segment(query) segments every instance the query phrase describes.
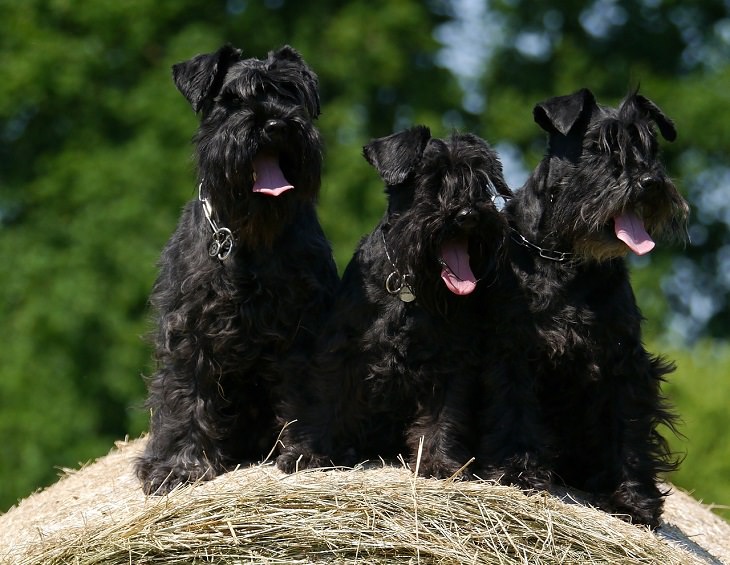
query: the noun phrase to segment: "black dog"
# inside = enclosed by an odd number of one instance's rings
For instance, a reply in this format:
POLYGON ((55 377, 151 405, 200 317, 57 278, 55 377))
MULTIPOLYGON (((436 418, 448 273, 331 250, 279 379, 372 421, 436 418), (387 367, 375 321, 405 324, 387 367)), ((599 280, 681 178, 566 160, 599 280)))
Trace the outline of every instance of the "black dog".
POLYGON ((484 141, 470 134, 454 135, 447 139, 432 139, 427 127, 420 126, 374 141, 365 147, 365 156, 384 179, 389 202, 386 214, 374 231, 363 239, 346 269, 332 314, 319 342, 310 377, 317 390, 291 414, 300 421, 286 429, 277 465, 288 473, 300 468, 353 463, 368 458, 394 458, 402 453, 421 475, 442 478, 461 472, 471 457, 476 456, 477 468, 504 480, 531 486, 538 485, 536 428, 529 424, 535 413, 527 407, 529 392, 526 373, 512 369, 524 362, 529 348, 524 341, 529 332, 511 329, 529 318, 514 294, 519 285, 500 280, 498 273, 503 246, 508 237, 506 220, 494 205, 495 197, 510 197, 497 156, 484 141))
POLYGON ((314 204, 319 191, 322 148, 320 137, 312 122, 320 114, 317 78, 294 49, 287 46, 269 54, 267 59, 242 59, 240 50, 227 46, 214 53, 201 55, 173 67, 174 83, 202 118, 196 139, 200 185, 198 197, 186 206, 177 229, 163 252, 151 302, 157 313, 156 356, 158 368, 149 385, 149 405, 152 411, 150 439, 136 469, 146 493, 164 493, 178 484, 209 479, 240 462, 261 458, 275 445, 282 407, 295 392, 298 370, 310 354, 321 313, 328 308, 338 280, 330 248, 319 225, 314 204))
POLYGON ((673 428, 674 418, 660 389, 665 376, 674 369, 672 364, 648 353, 642 345, 640 315, 630 283, 624 258, 629 251, 642 255, 654 247, 652 236, 683 237, 689 208, 659 163, 655 124, 665 139, 672 141, 676 135, 674 125, 654 103, 636 92, 628 96, 617 109, 599 106, 587 89, 571 95, 550 99, 534 107, 535 121, 549 133, 549 152, 506 209, 513 229, 511 252, 514 268, 531 300, 531 309, 539 334, 540 355, 533 364, 543 415, 553 440, 554 472, 569 485, 588 491, 603 509, 630 517, 633 522, 658 526, 664 495, 657 486, 658 476, 677 467, 658 426, 673 428))

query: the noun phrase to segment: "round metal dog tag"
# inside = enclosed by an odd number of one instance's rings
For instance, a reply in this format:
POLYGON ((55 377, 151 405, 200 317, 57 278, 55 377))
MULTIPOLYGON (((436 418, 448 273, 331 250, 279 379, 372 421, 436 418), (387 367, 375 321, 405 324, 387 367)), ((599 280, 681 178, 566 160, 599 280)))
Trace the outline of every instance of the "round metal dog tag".
POLYGON ((405 283, 400 290, 398 294, 399 299, 404 302, 408 303, 414 301, 416 297, 415 296, 410 286, 405 283))
POLYGON ((219 241, 215 239, 210 243, 209 250, 208 249, 209 255, 209 256, 214 257, 218 255, 221 249, 221 245, 219 241))
POLYGON ((385 284, 385 288, 388 293, 393 295, 397 295, 400 300, 407 303, 415 300, 415 295, 412 288, 408 283, 409 275, 401 276, 397 271, 393 271, 387 278, 385 284))

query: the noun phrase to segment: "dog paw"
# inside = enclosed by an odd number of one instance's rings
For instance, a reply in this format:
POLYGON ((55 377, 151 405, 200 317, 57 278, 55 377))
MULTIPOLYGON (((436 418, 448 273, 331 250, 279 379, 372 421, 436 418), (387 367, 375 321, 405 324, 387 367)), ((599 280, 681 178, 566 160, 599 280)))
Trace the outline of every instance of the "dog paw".
POLYGON ((469 480, 473 478, 473 474, 469 471, 468 467, 464 467, 464 463, 460 463, 446 458, 438 458, 428 459, 422 457, 418 464, 413 460, 410 464, 411 469, 415 472, 417 470, 419 476, 429 478, 443 479, 456 478, 465 480, 469 480))
POLYGON ((182 467, 156 462, 140 461, 137 466, 137 474, 142 484, 143 492, 148 495, 166 495, 180 485, 190 484, 211 479, 217 475, 210 466, 182 467))
POLYGON ((659 526, 664 502, 664 498, 657 488, 653 485, 648 488, 642 488, 634 482, 623 482, 612 494, 597 497, 596 506, 630 523, 644 525, 654 529, 659 526))
POLYGON ((277 468, 286 473, 290 474, 301 470, 318 468, 331 467, 332 463, 330 458, 317 454, 298 451, 286 451, 278 456, 276 463, 277 468))
POLYGON ((549 471, 542 469, 509 469, 503 473, 500 483, 515 486, 524 491, 547 491, 551 483, 552 476, 549 471))
POLYGON ((485 468, 482 473, 476 473, 482 478, 490 480, 494 480, 504 485, 515 486, 525 491, 543 491, 548 490, 552 482, 553 478, 551 471, 537 462, 535 458, 528 455, 511 457, 508 461, 501 465, 490 466, 485 468))

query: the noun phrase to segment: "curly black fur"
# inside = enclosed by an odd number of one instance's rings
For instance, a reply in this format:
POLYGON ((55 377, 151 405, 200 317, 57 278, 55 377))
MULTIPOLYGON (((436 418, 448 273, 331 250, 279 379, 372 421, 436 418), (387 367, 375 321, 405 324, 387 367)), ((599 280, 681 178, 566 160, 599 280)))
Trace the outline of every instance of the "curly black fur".
POLYGON ((211 478, 239 463, 262 458, 274 445, 282 424, 281 409, 295 393, 301 367, 310 354, 321 314, 328 309, 338 280, 329 244, 322 233, 315 211, 315 200, 319 190, 322 147, 319 134, 311 122, 319 115, 317 79, 295 50, 287 46, 269 54, 267 59, 242 59, 238 50, 227 45, 214 53, 199 56, 173 67, 174 82, 202 118, 196 137, 201 198, 209 201, 211 221, 232 231, 233 245, 230 255, 222 259, 212 252, 213 230, 201 200, 195 199, 186 206, 176 230, 161 255, 159 275, 150 298, 157 315, 156 350, 157 371, 149 382, 149 406, 152 412, 151 435, 136 468, 146 493, 164 493, 178 484, 211 478), (278 195, 254 192, 255 160, 264 156, 294 187, 278 195))
MULTIPOLYGON (((470 134, 454 135, 447 139, 432 139, 428 128, 420 126, 373 141, 365 147, 365 158, 378 170, 386 185, 389 208, 375 230, 362 240, 343 276, 334 307, 318 343, 317 354, 310 369, 314 390, 302 406, 292 406, 292 417, 300 420, 284 432, 282 453, 276 464, 285 471, 332 464, 349 465, 364 459, 395 458, 401 453, 421 475, 443 478, 456 474, 472 457, 476 457, 475 472, 533 488, 547 483, 547 473, 539 467, 540 432, 526 365, 527 353, 534 338, 525 322, 528 314, 511 270, 503 271, 503 250, 507 235, 505 218, 494 205, 495 197, 510 197, 497 156, 484 141, 470 134), (403 286, 408 291, 404 297, 398 290, 403 286)), ((471 476, 472 467, 462 474, 471 476)))
MULTIPOLYGON (((609 511, 627 516, 632 522, 658 526, 665 494, 656 486, 660 474, 673 470, 677 465, 660 431, 660 425, 674 429, 674 417, 660 389, 666 375, 675 369, 672 364, 645 351, 641 336, 642 317, 633 294, 624 257, 631 249, 617 236, 618 220, 627 213, 652 236, 683 237, 689 208, 665 172, 659 159, 654 123, 668 141, 676 136, 672 122, 648 99, 634 92, 615 109, 598 105, 587 89, 571 95, 553 98, 535 106, 535 121, 549 133, 549 152, 506 209, 514 232, 510 252, 514 269, 530 299, 532 314, 537 326, 540 354, 531 365, 537 381, 541 409, 552 443, 554 472, 566 483, 594 494, 596 503, 609 511), (555 261, 557 251, 567 253, 565 261, 555 261)), ((642 254, 651 249, 638 227, 631 248, 642 254)))

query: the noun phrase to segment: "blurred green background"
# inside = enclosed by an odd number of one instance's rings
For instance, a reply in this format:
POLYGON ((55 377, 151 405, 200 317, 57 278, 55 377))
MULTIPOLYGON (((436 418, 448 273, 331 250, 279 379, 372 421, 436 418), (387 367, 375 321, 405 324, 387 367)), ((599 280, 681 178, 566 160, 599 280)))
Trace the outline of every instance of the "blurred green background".
POLYGON ((674 449, 687 455, 680 470, 669 479, 706 502, 730 505, 730 348, 727 343, 730 327, 730 5, 727 1, 611 0, 544 2, 513 0, 362 0, 349 2, 276 0, 0 0, 0 321, 3 335, 0 357, 0 512, 57 477, 59 467, 71 467, 107 453, 118 438, 138 436, 147 429, 142 375, 151 373, 150 350, 143 337, 150 328, 147 301, 159 252, 173 230, 182 204, 196 193, 191 140, 198 120, 171 81, 170 65, 229 42, 255 57, 287 42, 297 48, 320 76, 323 111, 319 124, 327 146, 320 214, 342 269, 359 238, 373 227, 385 204, 379 179, 360 156, 363 143, 415 123, 428 124, 436 136, 458 129, 478 132, 499 149, 510 184, 517 188, 544 152, 545 137, 532 120, 532 106, 545 98, 589 86, 601 102, 613 104, 637 85, 676 121, 679 139, 663 146, 667 167, 692 206, 691 243, 684 248, 661 247, 647 258, 632 261, 633 281, 646 321, 648 348, 677 360, 678 368, 666 388, 683 420, 684 439, 672 438, 674 449))

